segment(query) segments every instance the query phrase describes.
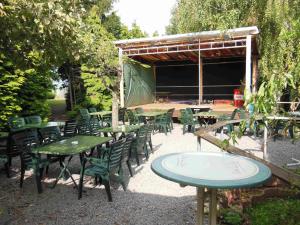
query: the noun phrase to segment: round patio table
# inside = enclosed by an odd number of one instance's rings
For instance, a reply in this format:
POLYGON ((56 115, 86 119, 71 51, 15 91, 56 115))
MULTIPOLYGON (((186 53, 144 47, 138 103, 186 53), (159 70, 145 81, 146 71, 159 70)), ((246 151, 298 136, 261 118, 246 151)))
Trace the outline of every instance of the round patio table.
POLYGON ((247 187, 254 187, 262 184, 268 180, 271 176, 271 172, 269 168, 263 164, 252 159, 228 153, 196 152, 190 152, 188 153, 175 153, 166 155, 159 157, 152 162, 151 167, 154 173, 164 178, 178 183, 182 185, 188 185, 197 187, 197 225, 203 225, 204 215, 204 188, 206 188, 210 198, 209 211, 209 225, 216 225, 217 217, 217 189, 229 189, 247 187))

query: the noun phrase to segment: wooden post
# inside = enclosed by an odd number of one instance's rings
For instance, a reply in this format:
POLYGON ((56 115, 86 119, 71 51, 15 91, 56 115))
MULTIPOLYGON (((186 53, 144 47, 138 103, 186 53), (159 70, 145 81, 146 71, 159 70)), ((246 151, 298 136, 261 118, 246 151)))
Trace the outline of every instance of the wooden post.
POLYGON ((199 38, 199 42, 198 57, 198 62, 199 78, 199 104, 198 102, 199 106, 202 102, 203 100, 203 64, 201 56, 200 45, 200 40, 199 38))
POLYGON ((246 67, 245 82, 246 80, 245 92, 249 98, 248 94, 249 95, 251 92, 251 54, 252 56, 251 51, 252 50, 251 43, 251 35, 247 35, 246 42, 246 67))
POLYGON ((123 107, 124 107, 125 104, 124 99, 124 76, 123 65, 123 61, 122 57, 123 57, 122 49, 120 47, 119 50, 119 58, 120 74, 121 72, 120 77, 121 75, 120 80, 120 106, 123 107))
POLYGON ((267 121, 265 122, 264 131, 264 137, 263 152, 263 159, 266 160, 268 159, 267 147, 268 131, 267 127, 268 125, 267 121))
POLYGON ((156 66, 154 65, 152 66, 153 70, 153 74, 155 83, 155 97, 154 101, 158 100, 157 99, 156 92, 156 66))
POLYGON ((196 221, 196 225, 203 225, 204 223, 204 188, 198 187, 197 188, 197 210, 196 221))
POLYGON ((252 92, 255 93, 257 92, 257 88, 258 72, 258 56, 256 55, 253 56, 252 71, 252 92))
POLYGON ((210 194, 209 211, 209 223, 207 224, 212 225, 216 225, 217 219, 217 190, 215 189, 210 189, 210 194))

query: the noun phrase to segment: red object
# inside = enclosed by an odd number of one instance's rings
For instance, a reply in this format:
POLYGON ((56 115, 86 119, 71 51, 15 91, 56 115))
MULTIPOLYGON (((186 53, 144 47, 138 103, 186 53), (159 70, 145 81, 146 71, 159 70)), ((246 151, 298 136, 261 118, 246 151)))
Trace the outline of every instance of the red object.
POLYGON ((234 89, 234 106, 237 107, 243 107, 244 104, 243 95, 239 89, 234 89))

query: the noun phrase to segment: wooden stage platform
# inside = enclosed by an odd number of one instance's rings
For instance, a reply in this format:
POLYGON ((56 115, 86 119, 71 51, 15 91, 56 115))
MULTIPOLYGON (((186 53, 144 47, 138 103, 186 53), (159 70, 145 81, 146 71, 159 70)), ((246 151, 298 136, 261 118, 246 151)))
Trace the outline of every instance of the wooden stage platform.
POLYGON ((187 104, 169 103, 151 103, 153 104, 137 105, 139 106, 128 107, 132 109, 139 107, 143 108, 145 112, 146 111, 150 111, 156 109, 168 109, 175 108, 175 110, 173 116, 174 117, 178 117, 180 114, 180 109, 184 109, 190 107, 190 108, 195 107, 201 107, 205 108, 209 107, 210 108, 214 111, 219 112, 226 114, 230 114, 236 107, 232 106, 234 105, 226 104, 209 104, 193 105, 187 104))

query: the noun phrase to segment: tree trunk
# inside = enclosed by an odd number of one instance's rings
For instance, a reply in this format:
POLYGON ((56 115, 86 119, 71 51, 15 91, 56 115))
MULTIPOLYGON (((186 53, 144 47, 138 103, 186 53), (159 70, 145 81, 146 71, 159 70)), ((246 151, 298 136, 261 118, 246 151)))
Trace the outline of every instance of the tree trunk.
POLYGON ((112 106, 112 127, 115 128, 118 126, 118 100, 117 94, 114 91, 112 94, 113 99, 112 106))

